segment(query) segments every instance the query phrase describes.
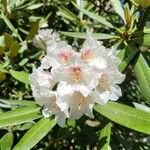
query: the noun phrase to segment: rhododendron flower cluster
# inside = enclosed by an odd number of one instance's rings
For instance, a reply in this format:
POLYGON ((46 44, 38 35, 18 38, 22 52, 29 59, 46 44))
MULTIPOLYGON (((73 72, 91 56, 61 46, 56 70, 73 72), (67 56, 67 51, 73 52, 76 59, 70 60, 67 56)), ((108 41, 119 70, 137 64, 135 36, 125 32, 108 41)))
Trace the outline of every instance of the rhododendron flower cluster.
POLYGON ((105 48, 102 44, 102 42, 98 41, 89 34, 87 34, 87 37, 82 46, 81 51, 77 52, 69 45, 65 41, 61 41, 57 34, 48 29, 46 30, 40 30, 38 34, 34 39, 34 43, 38 47, 42 48, 46 48, 47 54, 41 59, 41 64, 38 69, 33 68, 33 72, 30 76, 31 86, 33 92, 33 96, 39 105, 43 106, 42 114, 47 118, 55 114, 55 119, 60 126, 64 126, 67 118, 72 119, 79 119, 82 115, 86 115, 91 118, 95 117, 93 116, 92 110, 95 103, 98 103, 102 105, 106 104, 110 100, 116 101, 122 94, 121 90, 118 84, 121 84, 125 78, 125 76, 119 72, 117 67, 120 62, 116 56, 114 50, 105 48))

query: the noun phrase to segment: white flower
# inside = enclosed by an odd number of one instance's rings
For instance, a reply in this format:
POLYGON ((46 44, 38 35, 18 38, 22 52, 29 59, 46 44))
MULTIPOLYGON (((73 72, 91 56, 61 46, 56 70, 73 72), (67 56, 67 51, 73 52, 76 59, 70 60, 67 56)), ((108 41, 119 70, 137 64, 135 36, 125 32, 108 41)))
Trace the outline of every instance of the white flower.
POLYGON ((103 69, 107 67, 108 67, 109 64, 118 64, 118 58, 113 54, 113 50, 107 49, 102 45, 102 42, 96 41, 98 40, 94 38, 90 35, 88 35, 84 43, 83 42, 83 47, 82 47, 80 56, 83 61, 87 63, 92 67, 97 67, 99 69, 103 69))
POLYGON ((37 69, 33 68, 33 72, 30 76, 30 84, 33 92, 33 96, 35 96, 39 94, 43 95, 42 94, 46 95, 45 94, 45 93, 48 94, 49 94, 49 93, 52 89, 56 83, 55 82, 52 78, 51 73, 49 72, 44 71, 39 68, 37 69))
POLYGON ((54 34, 52 29, 41 29, 40 31, 39 29, 37 36, 36 34, 33 40, 33 45, 38 48, 46 49, 47 45, 50 43, 51 43, 56 40, 59 41, 60 40, 58 34, 54 32, 54 34))
POLYGON ((70 45, 68 45, 65 41, 61 41, 59 42, 55 41, 55 42, 47 47, 47 55, 43 58, 41 62, 42 64, 41 66, 45 69, 50 67, 57 68, 63 65, 66 65, 71 60, 74 55, 75 52, 70 45))
POLYGON ((63 81, 72 86, 73 86, 74 89, 76 89, 76 91, 80 92, 85 96, 89 95, 93 89, 97 86, 99 80, 98 78, 98 74, 97 69, 93 68, 82 62, 77 53, 76 54, 67 65, 60 67, 56 69, 55 68, 51 70, 53 78, 58 82, 61 81, 63 81))
POLYGON ((57 103, 63 112, 65 107, 67 110, 67 106, 69 111, 68 114, 70 119, 79 119, 84 114, 90 117, 90 118, 94 118, 94 116, 92 112, 93 104, 94 106, 94 101, 90 95, 86 97, 80 92, 75 90, 74 88, 69 85, 68 86, 65 82, 61 82, 57 88, 60 99, 57 102, 57 103))
POLYGON ((43 107, 42 113, 45 118, 48 118, 54 115, 56 120, 60 126, 64 126, 66 118, 73 119, 79 119, 82 115, 86 115, 90 117, 90 118, 94 118, 92 111, 94 103, 105 104, 110 100, 114 101, 120 98, 122 94, 119 84, 121 84, 126 77, 118 71, 117 67, 120 62, 116 55, 114 50, 105 48, 102 43, 98 41, 90 35, 88 35, 84 43, 80 52, 75 52, 72 47, 65 42, 60 40, 51 30, 41 30, 38 35, 36 35, 35 39, 36 43, 38 40, 37 46, 44 46, 47 50, 47 54, 42 58, 41 62, 41 66, 37 69, 33 68, 33 72, 30 76, 31 86, 33 93, 34 98, 39 105, 43 107), (46 45, 41 45, 44 43, 46 45))
POLYGON ((66 124, 65 123, 66 117, 65 112, 69 110, 62 109, 65 111, 60 111, 62 110, 58 107, 57 102, 57 96, 58 98, 57 94, 58 96, 57 92, 52 92, 50 93, 48 94, 50 95, 40 95, 42 96, 38 95, 39 96, 35 97, 36 102, 40 105, 44 107, 44 109, 42 111, 43 116, 46 118, 48 118, 52 116, 53 115, 55 115, 55 119, 58 124, 62 127, 66 124))
POLYGON ((117 69, 117 68, 113 67, 115 68, 108 68, 104 70, 99 74, 100 78, 99 83, 95 90, 94 89, 93 96, 95 97, 95 101, 101 104, 105 104, 109 101, 107 100, 115 100, 113 101, 120 99, 118 98, 122 96, 121 88, 117 85, 120 84, 124 81, 125 77, 125 75, 121 74, 117 69))

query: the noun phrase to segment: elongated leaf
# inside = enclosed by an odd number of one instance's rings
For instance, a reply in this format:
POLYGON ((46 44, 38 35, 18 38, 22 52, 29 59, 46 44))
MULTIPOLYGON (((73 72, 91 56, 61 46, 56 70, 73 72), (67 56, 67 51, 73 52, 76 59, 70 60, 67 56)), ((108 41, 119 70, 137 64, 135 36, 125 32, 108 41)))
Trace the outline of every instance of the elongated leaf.
POLYGON ((37 32, 39 28, 39 21, 35 21, 37 22, 32 22, 31 24, 31 28, 29 33, 28 34, 26 38, 26 40, 32 40, 37 32))
MULTIPOLYGON (((85 39, 87 37, 87 33, 72 32, 71 32, 60 32, 61 34, 71 37, 85 39)), ((107 39, 118 38, 118 37, 113 35, 101 33, 92 33, 91 35, 97 39, 107 39)))
POLYGON ((149 128, 150 122, 150 113, 138 110, 134 108, 121 104, 120 104, 116 102, 110 102, 105 105, 95 105, 94 109, 101 114, 111 120, 119 124, 124 126, 135 130, 138 131, 148 134, 150 134, 150 126, 149 128))
POLYGON ((53 120, 42 118, 39 122, 34 125, 31 129, 29 129, 23 137, 17 144, 13 149, 14 150, 29 150, 41 140, 55 125, 56 124, 54 120, 53 120))
POLYGON ((5 22, 7 25, 18 38, 21 42, 22 40, 20 36, 13 25, 12 24, 6 16, 2 13, 1 12, 1 17, 5 22))
POLYGON ((59 7, 59 13, 58 11, 59 15, 60 15, 66 18, 71 21, 74 21, 74 23, 79 23, 79 20, 76 15, 66 8, 65 7, 61 7, 60 9, 59 7))
POLYGON ((10 132, 9 132, 5 134, 0 141, 0 150, 11 150, 11 149, 13 142, 13 134, 10 132))
POLYGON ((150 34, 144 34, 144 38, 143 45, 146 46, 150 46, 150 34))
POLYGON ((43 3, 39 3, 37 4, 33 4, 27 7, 26 9, 31 10, 37 9, 44 5, 43 3))
POLYGON ((110 122, 106 122, 108 123, 101 129, 100 134, 100 138, 99 139, 100 145, 99 149, 102 150, 109 150, 110 145, 109 147, 110 140, 111 128, 111 123, 110 122))
POLYGON ((110 0, 111 3, 115 12, 124 20, 125 23, 124 11, 121 5, 121 4, 120 0, 110 0))
POLYGON ((133 67, 134 72, 138 81, 141 91, 145 99, 149 102, 150 102, 150 69, 142 54, 140 54, 137 61, 135 63, 133 67))
POLYGON ((130 63, 133 58, 134 58, 138 51, 136 49, 135 51, 131 51, 133 52, 128 56, 127 55, 127 59, 126 57, 119 65, 118 68, 120 72, 123 72, 125 69, 130 63))
POLYGON ((114 26, 103 17, 94 13, 80 7, 74 3, 72 2, 74 6, 84 13, 85 14, 94 20, 95 20, 100 23, 110 28, 114 28, 114 26))
POLYGON ((0 114, 0 128, 8 126, 11 126, 20 124, 34 120, 41 117, 40 113, 39 115, 40 112, 38 111, 41 109, 35 106, 28 107, 30 106, 26 107, 24 107, 18 108, 14 110, 8 111, 4 113, 0 114))
POLYGON ((17 80, 26 84, 29 84, 29 74, 27 72, 21 71, 9 70, 11 71, 9 71, 12 76, 17 80))
POLYGON ((123 61, 125 59, 126 53, 125 49, 121 49, 118 54, 117 57, 121 60, 119 61, 123 61))
POLYGON ((134 102, 133 103, 134 105, 137 109, 145 111, 150 113, 150 107, 146 106, 145 105, 134 102))
MULTIPOLYGON (((133 65, 133 70, 138 81, 139 86, 141 90, 141 92, 146 101, 150 102, 150 77, 149 79, 150 75, 150 69, 147 63, 142 54, 141 52, 138 56, 138 58, 134 60, 133 65)), ((132 45, 130 47, 128 46, 126 50, 126 51, 128 54, 129 55, 134 51, 135 51, 138 49, 132 45)))
POLYGON ((17 107, 30 106, 36 105, 37 104, 33 101, 21 100, 8 100, 0 99, 0 107, 6 108, 17 107))

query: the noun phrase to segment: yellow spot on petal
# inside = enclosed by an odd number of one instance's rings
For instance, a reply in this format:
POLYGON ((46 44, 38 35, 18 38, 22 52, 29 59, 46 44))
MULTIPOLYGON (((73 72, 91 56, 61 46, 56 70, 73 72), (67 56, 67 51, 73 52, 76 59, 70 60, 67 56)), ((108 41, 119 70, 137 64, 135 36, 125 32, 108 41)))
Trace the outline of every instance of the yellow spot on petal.
POLYGON ((66 64, 71 58, 73 54, 71 51, 62 51, 58 53, 58 57, 60 61, 64 64, 66 64))
POLYGON ((80 66, 73 66, 71 67, 70 68, 70 77, 72 81, 76 83, 80 81, 82 78, 82 67, 80 66))
POLYGON ((75 92, 75 99, 77 103, 78 109, 79 110, 80 110, 83 103, 87 101, 87 98, 83 96, 80 92, 75 92))
POLYGON ((86 49, 82 51, 81 56, 81 60, 82 58, 85 62, 89 62, 96 57, 95 56, 95 55, 92 49, 86 49))
POLYGON ((99 81, 99 85, 104 89, 109 89, 109 82, 107 74, 104 73, 104 75, 103 73, 99 81))

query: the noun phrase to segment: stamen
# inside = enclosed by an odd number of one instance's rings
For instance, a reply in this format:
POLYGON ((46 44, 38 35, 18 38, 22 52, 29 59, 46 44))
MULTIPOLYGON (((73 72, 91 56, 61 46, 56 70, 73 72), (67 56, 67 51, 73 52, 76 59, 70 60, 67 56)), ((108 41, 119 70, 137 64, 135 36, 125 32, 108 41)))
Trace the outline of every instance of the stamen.
POLYGON ((69 61, 73 54, 71 51, 62 51, 58 53, 58 57, 62 63, 67 63, 69 61))
POLYGON ((70 68, 70 76, 71 80, 75 82, 79 82, 82 78, 82 70, 81 66, 73 66, 71 67, 70 68))
POLYGON ((86 49, 82 51, 81 55, 81 59, 82 59, 87 62, 90 62, 93 58, 94 60, 95 55, 93 51, 94 50, 88 49, 86 49))
POLYGON ((104 89, 107 89, 108 91, 109 87, 109 81, 107 76, 108 75, 104 73, 104 75, 103 73, 99 81, 99 85, 104 89))
POLYGON ((79 110, 80 110, 83 102, 87 101, 86 97, 85 97, 79 92, 75 92, 75 100, 77 101, 78 109, 79 110))

